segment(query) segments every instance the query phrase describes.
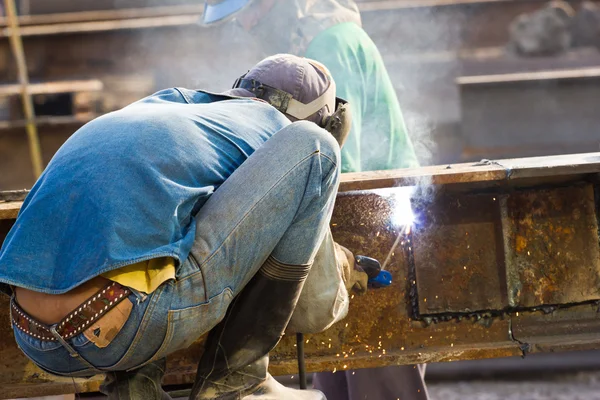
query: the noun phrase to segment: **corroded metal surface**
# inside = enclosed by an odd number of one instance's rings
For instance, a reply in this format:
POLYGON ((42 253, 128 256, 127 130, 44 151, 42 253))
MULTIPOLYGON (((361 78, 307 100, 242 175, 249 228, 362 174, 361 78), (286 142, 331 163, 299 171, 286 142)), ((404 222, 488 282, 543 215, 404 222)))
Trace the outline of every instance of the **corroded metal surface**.
POLYGON ((26 196, 29 192, 29 190, 12 190, 10 191, 1 191, 0 194, 0 202, 20 201, 24 200, 26 196))
POLYGON ((579 154, 555 156, 497 160, 483 160, 479 162, 396 170, 379 171, 344 174, 340 187, 340 191, 360 190, 415 185, 461 185, 471 189, 477 189, 515 184, 538 186, 547 182, 570 182, 577 176, 581 177, 586 175, 600 173, 600 153, 579 154))
POLYGON ((506 199, 507 214, 505 230, 507 261, 507 273, 509 306, 531 307, 548 304, 576 303, 594 299, 600 299, 600 255, 598 245, 599 241, 593 188, 591 184, 580 186, 572 186, 547 190, 525 191, 512 194, 506 199))
POLYGON ((505 304, 503 268, 504 263, 502 235, 497 195, 493 194, 436 195, 435 203, 417 210, 423 221, 414 229, 414 250, 420 314, 426 314, 448 312, 468 312, 504 308, 505 304))
MULTIPOLYGON (((348 317, 325 332, 305 337, 306 364, 310 371, 338 370, 400 364, 521 355, 528 352, 600 348, 600 319, 597 286, 598 265, 597 200, 594 194, 595 164, 583 164, 570 175, 563 159, 562 180, 540 186, 527 180, 539 173, 544 178, 554 174, 553 168, 523 167, 511 172, 493 163, 506 176, 493 185, 482 187, 476 179, 482 172, 465 171, 451 183, 434 185, 434 191, 418 191, 413 203, 417 221, 410 235, 398 218, 398 197, 406 188, 341 193, 338 197, 331 225, 335 239, 357 254, 365 254, 384 261, 394 280, 392 286, 352 298, 348 317), (507 290, 521 284, 520 292, 513 292, 514 304, 510 305, 507 290), (547 249, 550 242, 556 254, 549 255, 547 249), (522 178, 510 178, 521 172, 522 178)), ((16 347, 9 324, 7 300, 0 301, 0 387, 10 387, 0 398, 13 397, 20 388, 29 395, 71 391, 75 387, 42 372, 24 357, 16 347)), ((193 380, 202 345, 201 340, 189 348, 169 356, 166 384, 185 384, 193 380)), ((296 373, 295 335, 287 335, 271 355, 271 369, 274 374, 296 373)), ((418 180, 432 171, 428 170, 396 178, 405 182, 418 180)), ((96 390, 97 380, 75 382, 81 391, 96 390)), ((374 184, 366 178, 362 183, 354 176, 345 180, 359 187, 374 184)), ((12 220, 0 221, 0 238, 5 235, 12 220)), ((488 171, 493 167, 487 164, 481 167, 488 171)))
POLYGON ((588 183, 571 183, 564 187, 546 188, 528 187, 517 190, 496 190, 484 193, 461 192, 449 194, 437 194, 423 207, 416 207, 422 220, 413 231, 416 278, 415 286, 418 293, 418 311, 421 316, 440 313, 471 313, 475 311, 498 313, 507 311, 551 305, 580 303, 600 299, 600 260, 598 231, 593 184, 588 183))
POLYGON ((584 345, 590 348, 597 348, 600 344, 600 321, 598 317, 599 305, 596 301, 589 304, 583 304, 566 308, 541 309, 536 312, 514 314, 511 320, 511 329, 513 338, 527 347, 535 346, 542 351, 551 351, 552 347, 558 344, 562 346, 571 346, 584 345))

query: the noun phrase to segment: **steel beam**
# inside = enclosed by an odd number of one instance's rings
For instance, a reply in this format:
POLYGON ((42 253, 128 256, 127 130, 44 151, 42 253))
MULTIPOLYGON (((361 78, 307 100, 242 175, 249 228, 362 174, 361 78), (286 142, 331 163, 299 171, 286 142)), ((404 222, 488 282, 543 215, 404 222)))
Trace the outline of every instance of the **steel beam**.
MULTIPOLYGON (((523 355, 534 352, 600 348, 599 280, 600 272, 600 253, 598 233, 600 153, 499 161, 344 175, 331 224, 335 240, 359 254, 366 254, 385 261, 394 278, 392 286, 352 298, 348 317, 324 333, 306 336, 306 366, 312 371, 329 371, 390 365, 523 355), (408 203, 416 219, 410 230, 402 221, 406 216, 408 203)), ((4 388, 0 399, 74 391, 72 381, 51 377, 38 369, 17 350, 9 325, 7 301, 3 299, 0 303, 0 386, 4 388)), ((191 382, 203 347, 201 341, 170 357, 165 384, 183 384, 191 382)), ((296 373, 296 339, 287 335, 272 354, 271 370, 275 374, 296 373)), ((9 201, 0 204, 0 238, 6 234, 19 209, 18 196, 11 192, 9 201)), ((97 380, 75 381, 79 391, 97 390, 97 380)))

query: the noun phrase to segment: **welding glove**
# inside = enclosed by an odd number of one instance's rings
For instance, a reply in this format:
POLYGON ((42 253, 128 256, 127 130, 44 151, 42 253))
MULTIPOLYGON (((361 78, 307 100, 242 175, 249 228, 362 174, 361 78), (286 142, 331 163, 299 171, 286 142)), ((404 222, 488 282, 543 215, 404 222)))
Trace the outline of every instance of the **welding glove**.
POLYGON ((368 276, 362 269, 362 268, 355 263, 355 258, 352 252, 346 248, 334 242, 335 251, 338 264, 341 268, 343 281, 349 293, 352 289, 360 294, 367 292, 368 276))

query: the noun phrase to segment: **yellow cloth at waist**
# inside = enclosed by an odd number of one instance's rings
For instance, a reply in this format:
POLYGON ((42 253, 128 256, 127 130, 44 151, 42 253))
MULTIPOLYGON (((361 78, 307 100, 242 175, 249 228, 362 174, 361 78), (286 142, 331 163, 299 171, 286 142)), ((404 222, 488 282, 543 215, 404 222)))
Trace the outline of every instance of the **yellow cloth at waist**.
POLYGON ((156 290, 161 284, 170 279, 175 279, 175 260, 170 257, 161 257, 140 262, 133 264, 102 274, 103 277, 116 282, 124 286, 130 287, 138 291, 149 294, 156 290))

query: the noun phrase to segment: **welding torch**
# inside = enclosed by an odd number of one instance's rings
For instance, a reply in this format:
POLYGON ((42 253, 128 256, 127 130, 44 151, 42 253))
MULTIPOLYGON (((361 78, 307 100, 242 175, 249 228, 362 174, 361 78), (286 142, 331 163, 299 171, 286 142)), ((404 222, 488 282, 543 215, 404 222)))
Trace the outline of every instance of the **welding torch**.
MULTIPOLYGON (((382 269, 380 262, 373 258, 359 255, 355 257, 355 265, 367 274, 368 278, 368 287, 374 289, 388 287, 392 282, 392 276, 390 272, 382 269)), ((304 335, 301 333, 297 333, 296 336, 297 344, 296 342, 299 376, 299 383, 300 389, 307 389, 306 371, 305 367, 304 352, 304 335)))
POLYGON ((367 274, 368 278, 368 288, 381 288, 389 286, 392 282, 392 277, 390 272, 382 269, 381 265, 378 260, 369 257, 358 255, 360 256, 355 256, 355 264, 363 270, 367 274))

